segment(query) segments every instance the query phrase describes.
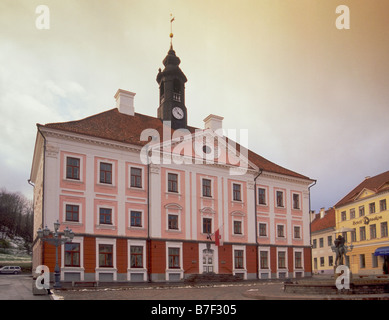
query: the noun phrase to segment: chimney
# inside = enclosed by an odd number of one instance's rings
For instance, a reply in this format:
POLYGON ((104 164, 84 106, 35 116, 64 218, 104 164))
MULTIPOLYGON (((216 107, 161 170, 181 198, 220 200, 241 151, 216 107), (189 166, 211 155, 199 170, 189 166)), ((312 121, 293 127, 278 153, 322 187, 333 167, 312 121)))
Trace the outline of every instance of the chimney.
POLYGON ((325 208, 324 207, 320 209, 320 218, 323 218, 325 215, 325 208))
POLYGON ((213 131, 215 131, 219 129, 222 129, 222 122, 224 118, 216 115, 211 114, 208 116, 203 120, 205 125, 205 129, 210 129, 213 131))
POLYGON ((120 113, 121 113, 133 116, 134 114, 134 98, 136 94, 132 92, 120 89, 119 88, 114 97, 115 97, 116 101, 116 105, 120 113))

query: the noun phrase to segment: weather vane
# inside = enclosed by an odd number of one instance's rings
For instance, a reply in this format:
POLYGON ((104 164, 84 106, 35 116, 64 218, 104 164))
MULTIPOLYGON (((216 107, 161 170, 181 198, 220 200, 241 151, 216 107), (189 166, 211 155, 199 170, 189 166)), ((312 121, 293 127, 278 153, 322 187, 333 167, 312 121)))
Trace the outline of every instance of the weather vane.
POLYGON ((170 37, 171 39, 171 47, 172 45, 173 32, 172 28, 173 22, 175 19, 172 14, 170 14, 171 20, 170 19, 171 29, 170 37))

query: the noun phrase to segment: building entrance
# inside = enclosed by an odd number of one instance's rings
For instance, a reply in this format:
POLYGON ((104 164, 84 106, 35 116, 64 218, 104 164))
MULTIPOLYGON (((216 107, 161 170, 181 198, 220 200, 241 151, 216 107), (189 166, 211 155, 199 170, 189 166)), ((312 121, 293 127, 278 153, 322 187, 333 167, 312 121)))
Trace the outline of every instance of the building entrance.
POLYGON ((210 249, 207 249, 203 250, 203 273, 213 273, 214 271, 213 262, 214 250, 210 249))

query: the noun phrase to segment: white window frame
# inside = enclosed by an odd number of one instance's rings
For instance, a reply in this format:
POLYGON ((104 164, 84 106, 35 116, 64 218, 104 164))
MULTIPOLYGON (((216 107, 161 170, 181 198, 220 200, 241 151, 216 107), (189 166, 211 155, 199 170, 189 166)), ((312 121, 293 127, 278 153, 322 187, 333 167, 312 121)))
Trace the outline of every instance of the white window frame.
POLYGON ((63 282, 65 278, 65 273, 69 272, 80 273, 80 281, 84 281, 85 272, 84 261, 84 244, 83 237, 79 237, 75 236, 72 241, 72 243, 76 243, 80 244, 80 267, 72 267, 66 266, 64 265, 65 259, 65 245, 61 245, 61 273, 60 277, 63 282))
POLYGON ((232 251, 233 269, 233 274, 236 275, 236 273, 240 273, 239 274, 243 273, 244 275, 244 280, 247 280, 247 273, 246 254, 246 246, 244 245, 233 245, 232 247, 232 251), (243 250, 243 269, 237 269, 235 266, 235 250, 243 250))
POLYGON ((292 192, 292 202, 291 206, 293 210, 297 211, 301 211, 302 209, 302 202, 301 204, 302 199, 301 194, 298 192, 292 192), (294 208, 294 195, 297 195, 298 197, 298 204, 299 204, 298 208, 294 208))
POLYGON ((181 187, 181 176, 180 172, 176 171, 168 170, 166 170, 166 188, 166 193, 173 195, 181 195, 181 191, 180 193, 181 187), (169 191, 168 186, 168 176, 169 174, 173 174, 177 175, 177 192, 169 191))
POLYGON ((275 189, 275 207, 281 209, 286 209, 286 192, 283 190, 279 189, 275 189), (282 194, 282 198, 283 206, 278 206, 277 197, 277 192, 281 192, 282 194))
POLYGON ((295 279, 296 277, 296 272, 302 272, 302 273, 304 277, 305 272, 304 263, 304 249, 302 248, 294 248, 293 251, 293 275, 295 279), (295 264, 296 260, 296 252, 300 252, 301 254, 301 261, 302 267, 297 269, 295 264))
POLYGON ((63 167, 63 180, 68 182, 83 183, 84 181, 83 166, 84 168, 84 159, 83 155, 78 154, 76 155, 69 153, 65 152, 63 153, 64 157, 63 162, 64 160, 63 167), (78 159, 80 160, 79 177, 79 179, 75 179, 67 178, 67 159, 68 157, 78 159))
POLYGON ((286 228, 286 224, 284 223, 276 223, 276 228, 275 233, 277 241, 278 240, 285 240, 287 239, 286 228), (284 235, 283 237, 279 237, 278 234, 278 226, 283 226, 283 231, 284 235))
POLYGON ((146 260, 147 253, 146 248, 146 240, 133 240, 129 239, 128 241, 127 239, 127 249, 128 251, 127 256, 128 254, 127 264, 128 268, 127 269, 127 281, 131 281, 131 274, 134 273, 142 273, 143 275, 143 281, 147 281, 147 270, 146 265, 147 267, 146 260), (143 267, 141 268, 131 268, 131 246, 139 246, 143 248, 143 255, 142 259, 143 267))
POLYGON ((243 204, 244 202, 243 183, 241 182, 235 181, 231 181, 231 201, 237 203, 243 204), (239 185, 240 185, 240 192, 241 200, 235 200, 234 197, 234 184, 239 185))
POLYGON ((116 187, 116 163, 114 160, 98 158, 97 161, 97 177, 96 175, 97 180, 96 182, 98 186, 112 187, 116 187), (103 163, 112 164, 112 182, 111 184, 107 183, 104 183, 100 182, 100 164, 103 163))
POLYGON ((113 280, 117 282, 117 270, 116 243, 116 239, 104 238, 96 238, 96 273, 96 281, 100 281, 100 274, 103 273, 113 273, 113 280), (113 245, 113 267, 100 267, 99 264, 99 246, 100 244, 113 245))
POLYGON ((286 277, 290 276, 289 275, 288 262, 288 251, 287 247, 277 247, 276 253, 277 271, 277 278, 280 278, 279 274, 282 273, 286 273, 286 277), (285 252, 285 268, 280 268, 279 265, 279 252, 285 252))
POLYGON ((145 190, 145 171, 144 167, 131 164, 128 164, 128 188, 134 190, 145 190), (141 182, 142 186, 141 187, 137 187, 131 186, 131 168, 140 169, 141 171, 141 182))
POLYGON ((206 199, 214 199, 214 181, 213 177, 202 176, 200 179, 201 181, 201 198, 206 199), (204 196, 203 193, 203 180, 210 180, 211 182, 211 196, 204 196))
POLYGON ((81 202, 71 201, 63 201, 63 209, 62 207, 63 213, 63 219, 62 223, 67 225, 78 226, 82 226, 83 222, 82 217, 83 207, 81 202), (79 208, 79 221, 67 221, 66 218, 66 205, 71 205, 80 207, 79 208))
POLYGON ((268 222, 258 222, 258 234, 257 236, 263 239, 268 238, 269 238, 269 226, 268 222), (260 235, 260 224, 264 224, 266 227, 266 235, 264 236, 260 235))
POLYGON ((183 243, 181 242, 166 242, 166 253, 165 251, 166 259, 166 264, 165 275, 167 282, 169 279, 169 275, 179 273, 180 275, 180 279, 183 279, 184 274, 183 263, 183 243), (180 253, 180 258, 179 256, 180 262, 180 268, 169 268, 169 248, 178 248, 180 253))
POLYGON ((115 220, 116 211, 115 213, 115 207, 112 205, 99 204, 98 206, 97 204, 96 223, 96 228, 99 229, 109 229, 114 230, 116 229, 115 220), (111 209, 111 218, 112 224, 101 224, 100 221, 100 210, 101 208, 106 209, 111 209))
POLYGON ((143 209, 129 208, 128 211, 128 228, 126 229, 140 230, 144 230, 145 228, 145 223, 144 218, 145 216, 144 211, 143 209), (141 212, 141 226, 132 226, 131 223, 131 211, 141 212))

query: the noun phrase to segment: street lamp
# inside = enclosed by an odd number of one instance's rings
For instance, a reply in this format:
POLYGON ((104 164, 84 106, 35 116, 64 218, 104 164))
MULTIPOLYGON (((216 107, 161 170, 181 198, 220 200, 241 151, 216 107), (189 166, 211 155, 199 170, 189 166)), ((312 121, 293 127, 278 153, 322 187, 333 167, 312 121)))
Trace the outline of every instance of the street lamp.
POLYGON ((58 220, 54 224, 54 232, 50 231, 46 225, 43 231, 40 227, 37 232, 37 235, 39 239, 55 246, 56 250, 56 262, 54 272, 55 279, 54 288, 61 288, 60 279, 60 269, 58 263, 58 249, 62 244, 67 242, 71 242, 74 237, 73 231, 67 227, 66 228, 63 233, 63 237, 59 238, 61 234, 58 231, 60 224, 58 220), (54 237, 49 238, 50 234, 54 237))

